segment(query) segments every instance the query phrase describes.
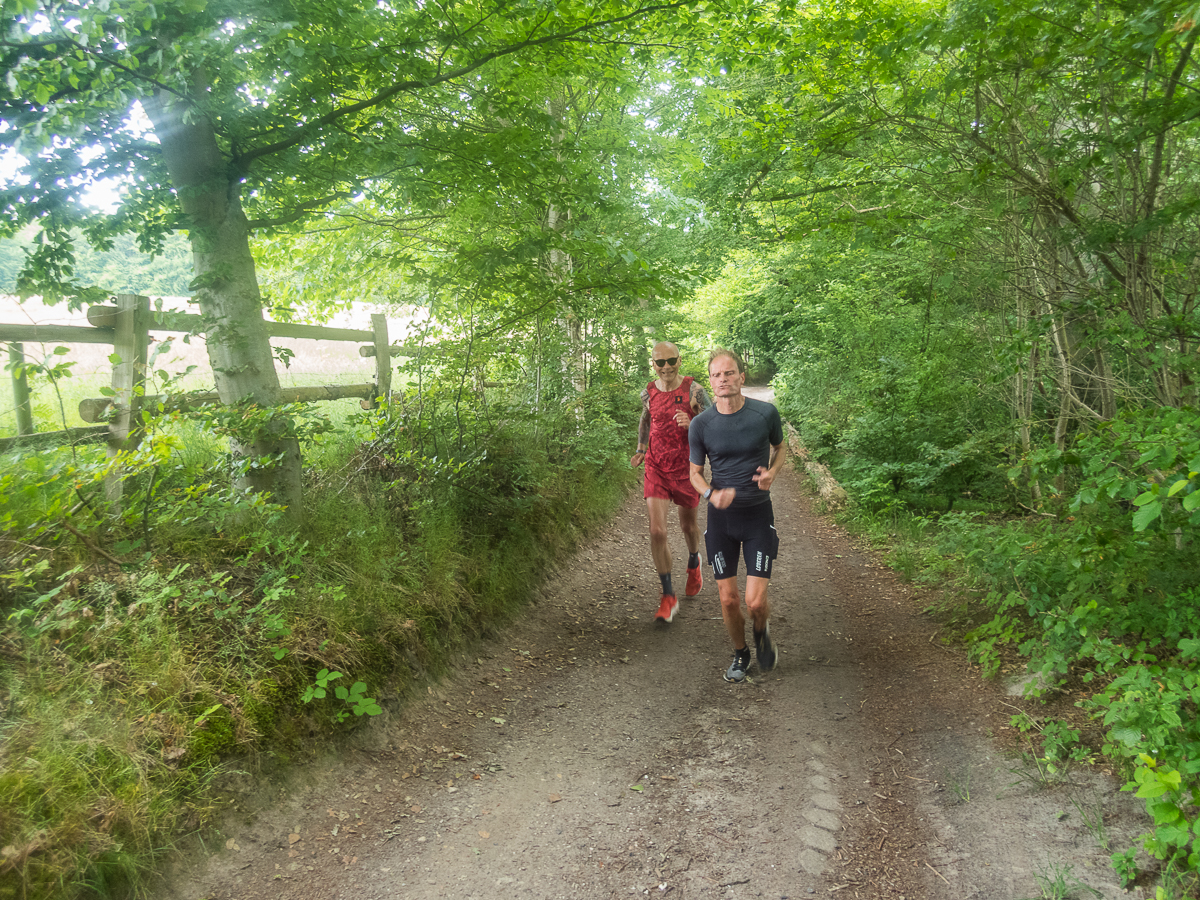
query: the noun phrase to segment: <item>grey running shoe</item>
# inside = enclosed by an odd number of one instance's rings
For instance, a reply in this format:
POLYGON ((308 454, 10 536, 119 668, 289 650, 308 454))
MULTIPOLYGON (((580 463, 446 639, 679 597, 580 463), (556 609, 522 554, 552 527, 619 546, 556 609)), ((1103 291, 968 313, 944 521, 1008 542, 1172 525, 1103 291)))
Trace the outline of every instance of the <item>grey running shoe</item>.
POLYGON ((761 633, 755 632, 755 641, 757 664, 761 673, 768 673, 775 667, 777 659, 776 650, 769 634, 769 622, 761 633))
POLYGON ((748 648, 734 651, 734 659, 724 675, 724 680, 733 683, 739 683, 743 681, 750 666, 751 660, 750 653, 748 648))

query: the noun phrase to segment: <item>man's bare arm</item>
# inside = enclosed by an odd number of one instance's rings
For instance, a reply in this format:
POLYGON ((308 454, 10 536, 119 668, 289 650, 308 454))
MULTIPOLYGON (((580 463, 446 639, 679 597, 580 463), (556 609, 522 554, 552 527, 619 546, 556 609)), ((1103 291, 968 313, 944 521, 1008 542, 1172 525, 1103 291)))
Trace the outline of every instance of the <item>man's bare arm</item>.
POLYGON ((697 414, 707 408, 711 405, 711 401, 705 390, 697 381, 693 381, 691 387, 690 401, 693 412, 697 414))
MULTIPOLYGON (((724 488, 718 489, 714 488, 708 499, 710 503, 718 509, 727 508, 732 502, 736 494, 736 488, 724 488)), ((711 487, 703 476, 704 466, 689 462, 689 480, 696 491, 702 495, 711 487)))
POLYGON ((638 428, 638 450, 643 451, 648 449, 651 424, 650 397, 648 389, 643 389, 641 396, 643 409, 638 428))
POLYGON ((644 462, 649 443, 649 438, 651 423, 651 418, 649 402, 649 389, 643 389, 641 397, 643 406, 643 411, 639 422, 638 433, 638 443, 630 462, 631 468, 637 468, 644 462))
POLYGON ((752 476, 757 483, 760 490, 768 490, 781 469, 787 454, 785 444, 772 445, 772 453, 768 467, 759 467, 757 474, 752 476))

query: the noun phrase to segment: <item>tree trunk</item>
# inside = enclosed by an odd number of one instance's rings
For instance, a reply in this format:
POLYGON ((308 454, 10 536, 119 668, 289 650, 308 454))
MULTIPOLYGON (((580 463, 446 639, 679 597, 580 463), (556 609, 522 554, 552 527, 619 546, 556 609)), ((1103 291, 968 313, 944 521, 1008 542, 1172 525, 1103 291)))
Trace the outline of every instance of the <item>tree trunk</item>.
MULTIPOLYGON (((1037 343, 1032 341, 1024 366, 1018 365, 1014 378, 1012 407, 1017 428, 1017 442, 1018 458, 1021 462, 1025 480, 1030 492, 1030 503, 1040 502, 1042 496, 1040 483, 1036 479, 1028 461, 1032 448, 1030 424, 1033 416, 1033 406, 1034 388, 1037 377, 1037 343)), ((1013 290, 1018 335, 1024 332, 1029 322, 1030 316, 1024 296, 1024 288, 1013 290)), ((1021 245, 1019 237, 1015 237, 1016 231, 1010 224, 1006 240, 1009 259, 1015 271, 1020 269, 1021 245)))
POLYGON ((806 471, 813 480, 821 500, 828 510, 842 509, 848 502, 848 494, 832 475, 828 468, 811 456, 794 427, 789 422, 786 426, 788 444, 792 452, 801 459, 806 471))
MULTIPOLYGON (((579 318, 572 310, 565 309, 560 312, 560 323, 564 334, 567 350, 565 365, 572 387, 577 394, 582 394, 586 388, 586 381, 582 324, 579 318)), ((570 255, 560 250, 553 249, 549 252, 548 267, 552 279, 563 286, 569 285, 573 272, 573 261, 570 255)), ((548 227, 555 232, 565 230, 569 219, 569 212, 561 211, 551 203, 547 212, 548 227)))
MULTIPOLYGON (((562 329, 567 351, 564 367, 568 375, 572 389, 579 395, 586 390, 586 376, 582 324, 577 314, 572 309, 560 308, 559 323, 562 329)), ((561 93, 556 93, 546 102, 546 111, 558 125, 557 131, 551 136, 555 146, 561 145, 569 135, 567 119, 570 102, 565 87, 561 93)), ((552 281, 568 289, 574 273, 574 261, 568 253, 558 249, 551 249, 548 254, 547 267, 552 281)), ((551 232, 562 233, 567 229, 571 216, 571 209, 561 209, 552 202, 547 207, 547 227, 551 232)), ((562 156, 561 150, 555 150, 556 154, 561 162, 562 156)))
MULTIPOLYGON (((161 91, 142 102, 161 143, 163 156, 187 221, 193 253, 197 290, 196 299, 208 324, 207 348, 221 402, 230 405, 248 398, 265 409, 279 404, 279 381, 262 312, 261 298, 249 242, 249 226, 240 202, 240 177, 220 151, 211 123, 178 98, 161 91)), ((301 511, 301 456, 297 439, 278 436, 283 427, 276 425, 245 440, 230 442, 235 458, 274 456, 278 461, 269 466, 250 466, 238 481, 239 488, 270 493, 276 502, 286 505, 294 519, 301 511)))

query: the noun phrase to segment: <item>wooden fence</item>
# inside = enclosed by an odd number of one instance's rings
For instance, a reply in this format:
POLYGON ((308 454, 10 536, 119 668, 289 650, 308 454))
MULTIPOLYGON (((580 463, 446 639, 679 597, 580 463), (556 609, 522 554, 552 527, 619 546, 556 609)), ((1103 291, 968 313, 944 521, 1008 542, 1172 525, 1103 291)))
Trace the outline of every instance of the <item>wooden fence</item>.
MULTIPOLYGON (((19 436, 0 439, 0 452, 16 446, 49 446, 80 442, 107 442, 111 456, 128 446, 137 426, 139 407, 163 403, 178 408, 220 402, 214 391, 165 396, 142 396, 151 332, 204 333, 204 319, 197 315, 151 310, 148 297, 130 294, 117 295, 115 306, 93 306, 87 311, 88 326, 0 324, 0 343, 8 342, 10 362, 14 364, 12 380, 19 436), (99 422, 107 415, 107 424, 42 433, 34 432, 28 383, 22 370, 25 342, 111 344, 121 361, 112 368, 113 397, 84 399, 79 405, 79 416, 87 423, 99 422)), ((297 324, 266 322, 270 337, 362 342, 370 343, 358 349, 361 356, 376 359, 375 382, 280 389, 280 402, 309 402, 357 397, 364 409, 374 408, 377 398, 389 399, 391 388, 391 356, 416 354, 415 348, 389 346, 386 316, 374 314, 371 331, 297 324)))

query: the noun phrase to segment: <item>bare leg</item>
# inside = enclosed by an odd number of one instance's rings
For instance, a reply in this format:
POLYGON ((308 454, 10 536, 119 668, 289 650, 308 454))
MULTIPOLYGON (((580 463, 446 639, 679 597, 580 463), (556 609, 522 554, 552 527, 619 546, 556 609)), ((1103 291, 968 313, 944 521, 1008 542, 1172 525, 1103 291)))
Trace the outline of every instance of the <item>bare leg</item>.
POLYGON ((748 576, 746 580, 746 605, 751 617, 754 631, 759 632, 764 630, 769 619, 770 609, 767 593, 770 579, 756 576, 748 576))
POLYGON ((736 576, 716 581, 721 605, 723 619, 727 632, 732 640, 735 649, 741 650, 746 648, 745 633, 744 626, 745 622, 741 607, 741 597, 736 576))
POLYGON ((657 571, 660 575, 672 573, 672 562, 667 535, 668 510, 671 505, 671 501, 665 498, 646 498, 649 517, 652 556, 657 571))
MULTIPOLYGON (((741 607, 741 597, 736 576, 716 581, 721 604, 723 621, 736 650, 746 649, 745 628, 745 619, 741 607)), ((749 610, 754 631, 762 631, 766 626, 770 613, 767 592, 769 579, 749 575, 746 580, 746 605, 749 610)))
POLYGON ((698 509, 679 506, 678 513, 680 526, 685 538, 689 554, 697 553, 700 547, 701 533, 698 522, 698 509))

